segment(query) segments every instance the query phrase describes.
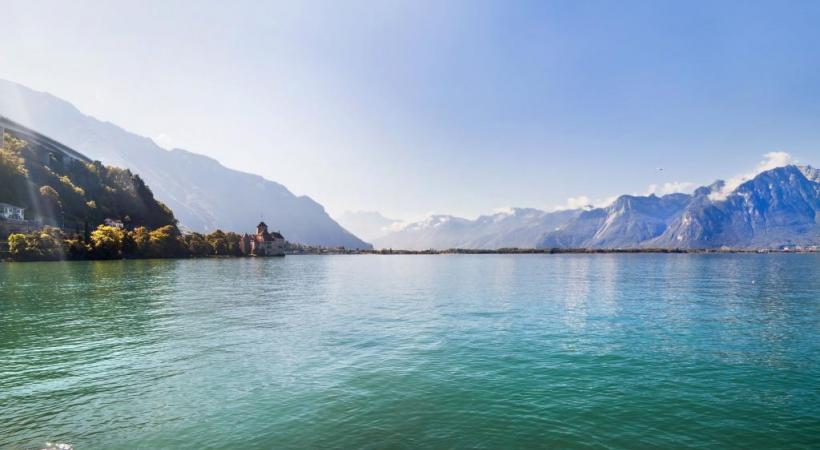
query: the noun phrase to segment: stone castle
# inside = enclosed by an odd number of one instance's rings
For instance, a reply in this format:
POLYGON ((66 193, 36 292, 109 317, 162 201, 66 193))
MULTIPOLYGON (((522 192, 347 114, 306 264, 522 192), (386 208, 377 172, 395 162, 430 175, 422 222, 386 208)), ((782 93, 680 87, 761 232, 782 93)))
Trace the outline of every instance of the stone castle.
POLYGON ((255 235, 246 233, 241 237, 240 244, 240 249, 244 255, 259 256, 284 256, 285 248, 285 238, 278 232, 269 232, 267 226, 264 222, 260 222, 257 226, 255 235))

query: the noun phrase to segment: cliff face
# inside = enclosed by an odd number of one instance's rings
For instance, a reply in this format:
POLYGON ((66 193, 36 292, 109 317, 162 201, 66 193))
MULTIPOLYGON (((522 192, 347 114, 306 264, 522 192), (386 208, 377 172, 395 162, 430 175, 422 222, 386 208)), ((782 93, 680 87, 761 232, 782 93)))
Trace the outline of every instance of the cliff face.
POLYGON ((219 228, 227 230, 244 231, 254 226, 262 216, 272 229, 281 231, 289 241, 321 246, 344 246, 348 248, 371 248, 368 244, 347 231, 330 218, 322 206, 308 197, 295 195, 282 185, 255 175, 229 169, 210 158, 183 150, 166 151, 149 139, 130 133, 117 126, 83 114, 72 105, 51 95, 37 92, 11 82, 0 80, 0 114, 51 137, 89 156, 106 164, 127 168, 140 175, 152 188, 157 197, 174 211, 182 226, 196 231, 207 232, 219 228))

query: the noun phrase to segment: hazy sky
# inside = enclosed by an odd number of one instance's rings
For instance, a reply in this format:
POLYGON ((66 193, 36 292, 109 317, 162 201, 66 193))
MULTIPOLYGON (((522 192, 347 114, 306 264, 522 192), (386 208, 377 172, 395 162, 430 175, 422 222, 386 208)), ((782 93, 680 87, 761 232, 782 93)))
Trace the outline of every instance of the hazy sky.
POLYGON ((750 170, 769 152, 784 151, 803 162, 820 163, 820 2, 772 2, 482 1, 173 2, 0 1, 3 37, 0 46, 0 77, 65 98, 87 113, 151 138, 167 148, 179 147, 214 157, 227 166, 260 174, 319 201, 335 216, 345 210, 378 210, 391 217, 409 219, 433 211, 471 217, 510 205, 550 209, 580 195, 599 200, 621 193, 645 193, 649 184, 704 183, 750 170))

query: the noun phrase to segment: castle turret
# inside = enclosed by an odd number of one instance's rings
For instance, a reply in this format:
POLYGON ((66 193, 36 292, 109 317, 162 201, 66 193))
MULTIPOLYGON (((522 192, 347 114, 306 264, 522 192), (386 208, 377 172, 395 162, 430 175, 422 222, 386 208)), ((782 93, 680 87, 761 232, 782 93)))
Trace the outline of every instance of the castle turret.
POLYGON ((262 235, 268 232, 268 228, 266 224, 264 222, 260 222, 257 226, 257 235, 262 235))

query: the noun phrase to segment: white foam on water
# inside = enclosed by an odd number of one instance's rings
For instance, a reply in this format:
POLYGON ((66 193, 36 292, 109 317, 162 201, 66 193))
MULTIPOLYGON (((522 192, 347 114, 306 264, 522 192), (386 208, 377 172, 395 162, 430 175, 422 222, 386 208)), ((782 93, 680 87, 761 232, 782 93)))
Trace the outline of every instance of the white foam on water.
POLYGON ((40 450, 74 450, 73 446, 69 444, 63 443, 56 443, 46 442, 45 446, 40 450))

